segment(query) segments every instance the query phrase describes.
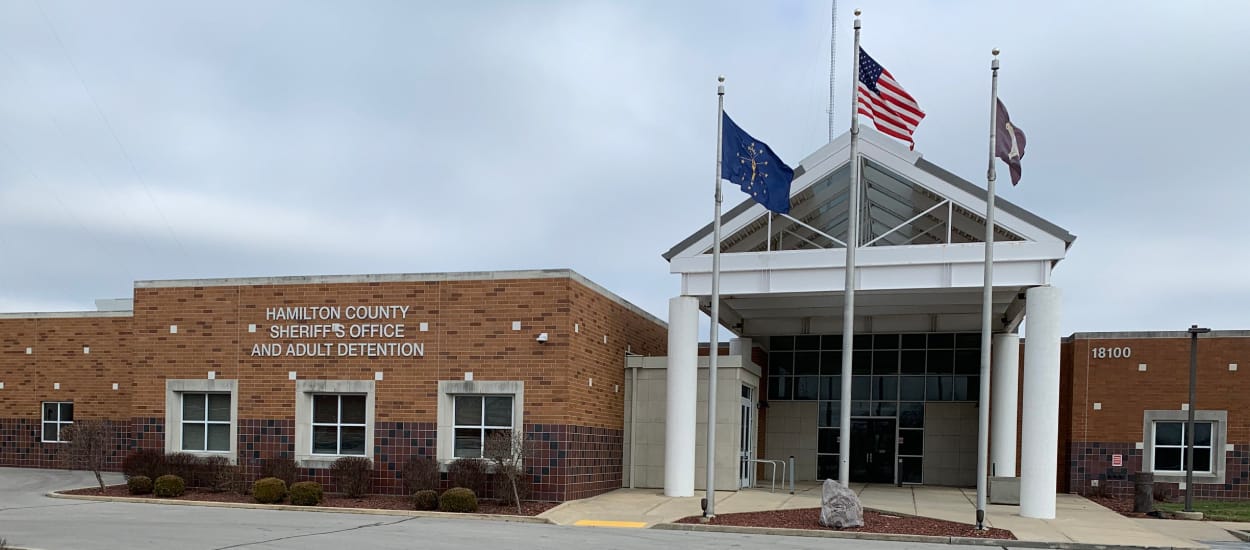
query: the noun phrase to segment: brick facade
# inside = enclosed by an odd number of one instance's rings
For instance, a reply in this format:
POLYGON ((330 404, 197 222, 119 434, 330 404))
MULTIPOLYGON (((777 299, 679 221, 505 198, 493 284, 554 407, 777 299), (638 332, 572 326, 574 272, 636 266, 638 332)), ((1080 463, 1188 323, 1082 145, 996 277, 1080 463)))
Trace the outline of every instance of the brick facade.
MULTIPOLYGON (((1063 343, 1060 446, 1060 491, 1089 494, 1095 479, 1108 493, 1128 495, 1133 492, 1132 475, 1144 468, 1144 415, 1147 410, 1180 411, 1188 400, 1190 349, 1189 337, 1173 333, 1161 335, 1131 334, 1123 335, 1077 334, 1063 343), (1122 455, 1123 467, 1112 467, 1112 456, 1122 455)), ((1227 411, 1226 442, 1232 449, 1215 449, 1213 460, 1223 460, 1225 467, 1224 484, 1195 483, 1194 494, 1201 498, 1250 499, 1250 375, 1250 335, 1228 335, 1217 332, 1200 337, 1195 411, 1227 411)), ((1156 483, 1174 495, 1179 489, 1177 482, 1156 483)))
MULTIPOLYGON (((236 458, 245 471, 257 472, 263 458, 296 455, 296 380, 375 380, 373 443, 376 491, 391 493, 403 492, 399 472, 410 455, 436 455, 439 381, 464 381, 470 372, 474 381, 521 381, 524 385, 522 430, 544 445, 532 471, 536 497, 547 500, 581 498, 621 487, 625 352, 664 356, 667 336, 664 324, 569 270, 516 274, 472 274, 140 282, 135 287, 133 316, 78 315, 57 317, 8 315, 1 319, 0 394, 0 465, 54 467, 57 444, 39 444, 40 400, 74 401, 76 418, 104 418, 118 426, 118 459, 131 448, 166 448, 166 380, 238 380, 236 458), (403 337, 271 337, 270 326, 334 324, 352 325, 403 324, 403 337), (269 318, 269 308, 304 308, 326 306, 340 314, 360 306, 396 307, 390 320, 278 320, 269 318), (406 343, 423 345, 423 356, 347 357, 337 355, 339 343, 364 344, 406 343), (287 357, 287 345, 334 345, 335 353, 287 357), (283 356, 266 356, 275 343, 283 356), (535 340, 543 331, 549 335, 545 344, 535 340)), ((304 469, 305 476, 328 483, 326 469, 304 469)))

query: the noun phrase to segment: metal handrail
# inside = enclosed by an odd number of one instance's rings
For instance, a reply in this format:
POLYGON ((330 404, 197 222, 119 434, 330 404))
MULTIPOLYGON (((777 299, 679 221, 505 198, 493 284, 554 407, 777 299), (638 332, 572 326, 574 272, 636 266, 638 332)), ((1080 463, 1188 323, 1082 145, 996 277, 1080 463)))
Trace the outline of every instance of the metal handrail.
MULTIPOLYGON (((782 460, 768 459, 743 459, 747 462, 752 463, 761 463, 768 464, 773 467, 770 475, 771 487, 770 491, 775 493, 776 477, 777 465, 780 464, 782 469, 782 475, 784 479, 786 468, 786 462, 782 460)), ((751 488, 755 488, 753 484, 751 488)))

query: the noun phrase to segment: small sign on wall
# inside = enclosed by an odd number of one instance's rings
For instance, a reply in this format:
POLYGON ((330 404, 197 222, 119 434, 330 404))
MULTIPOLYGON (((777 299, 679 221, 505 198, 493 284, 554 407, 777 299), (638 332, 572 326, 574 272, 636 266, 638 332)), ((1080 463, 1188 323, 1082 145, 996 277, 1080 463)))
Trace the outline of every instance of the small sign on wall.
POLYGON ((1119 454, 1112 454, 1112 467, 1123 467, 1123 456, 1119 454))

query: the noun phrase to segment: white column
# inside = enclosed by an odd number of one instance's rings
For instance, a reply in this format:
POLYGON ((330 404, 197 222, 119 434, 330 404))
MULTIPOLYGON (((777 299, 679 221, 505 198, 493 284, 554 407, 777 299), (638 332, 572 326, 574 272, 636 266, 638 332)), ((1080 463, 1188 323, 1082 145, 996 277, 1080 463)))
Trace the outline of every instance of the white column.
POLYGON ((1026 292, 1026 330, 1024 369, 1020 493, 1020 514, 1024 517, 1043 519, 1055 519, 1059 409, 1060 349, 1060 324, 1061 292, 1055 287, 1033 287, 1026 292))
POLYGON ((698 300, 693 297, 680 296, 669 299, 668 351, 666 378, 666 393, 664 495, 672 497, 694 497, 696 425, 697 361, 698 355, 698 300))
POLYGON ((1016 459, 1018 400, 1019 354, 1019 335, 1002 333, 994 335, 992 348, 991 445, 990 457, 991 475, 995 477, 1016 477, 1016 459))
POLYGON ((743 365, 747 365, 752 363, 752 351, 753 343, 751 338, 732 338, 729 343, 730 348, 729 353, 730 356, 739 356, 743 358, 743 365))

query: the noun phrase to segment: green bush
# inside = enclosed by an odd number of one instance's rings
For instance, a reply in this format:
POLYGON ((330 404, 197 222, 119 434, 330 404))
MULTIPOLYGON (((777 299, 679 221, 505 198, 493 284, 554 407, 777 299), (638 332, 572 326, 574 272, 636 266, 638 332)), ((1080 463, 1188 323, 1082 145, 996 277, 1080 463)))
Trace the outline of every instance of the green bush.
POLYGON ((283 480, 271 477, 258 480, 253 483, 252 492, 253 497, 258 503, 271 504, 280 502, 287 496, 287 488, 286 484, 283 480))
POLYGON ((443 493, 439 500, 439 510, 445 512, 454 512, 459 513, 476 512, 478 509, 478 504, 476 496, 472 490, 460 487, 455 487, 443 493))
POLYGON ((359 498, 370 491, 373 474, 373 463, 368 457, 342 457, 331 464, 331 475, 338 490, 350 498, 359 498))
POLYGON ((153 485, 153 492, 157 497, 168 498, 181 496, 185 492, 186 484, 182 477, 175 475, 166 474, 161 476, 156 479, 153 485))
POLYGON ((431 511, 439 509, 440 505, 439 495, 436 491, 427 489, 418 491, 413 495, 414 509, 419 510, 431 511))
POLYGON ((284 481, 288 487, 293 485, 296 481, 299 473, 299 467, 295 460, 289 457, 281 456, 273 456, 263 460, 261 464, 260 473, 261 478, 275 477, 284 481))
POLYGON ((128 490, 131 495, 138 495, 151 494, 153 491, 153 483, 152 479, 146 476, 138 475, 133 475, 127 481, 128 490))
POLYGON ((290 486, 289 494, 291 504, 301 506, 315 506, 321 503, 323 499, 323 488, 319 483, 307 481, 302 482, 298 482, 290 486))

